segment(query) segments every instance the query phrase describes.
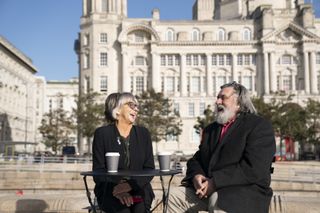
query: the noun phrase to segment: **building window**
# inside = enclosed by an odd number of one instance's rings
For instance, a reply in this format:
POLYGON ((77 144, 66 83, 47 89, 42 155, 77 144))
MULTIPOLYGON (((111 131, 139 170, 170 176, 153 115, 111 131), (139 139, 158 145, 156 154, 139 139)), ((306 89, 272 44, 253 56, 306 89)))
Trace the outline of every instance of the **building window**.
POLYGON ((144 90, 144 77, 142 76, 137 76, 136 79, 136 91, 139 92, 143 92, 144 90))
POLYGON ((192 34, 192 41, 200 41, 200 34, 199 30, 195 29, 193 29, 192 34))
POLYGON ((166 77, 166 91, 169 92, 174 92, 174 77, 166 77))
POLYGON ((250 55, 246 54, 245 56, 244 54, 244 64, 246 65, 250 65, 250 55))
POLYGON ((224 76, 218 76, 217 79, 217 86, 220 88, 222 85, 226 84, 226 77, 224 76))
POLYGON ((175 65, 178 66, 180 65, 180 60, 179 55, 175 55, 175 65))
POLYGON ((291 76, 289 75, 285 75, 281 78, 283 79, 282 83, 283 81, 283 89, 284 91, 288 91, 292 90, 291 81, 291 76))
POLYGON ((320 64, 320 53, 317 53, 316 56, 316 64, 320 64))
POLYGON ((212 65, 215 65, 213 66, 217 65, 217 56, 218 55, 214 54, 212 56, 212 65))
POLYGON ((225 31, 223 29, 219 29, 217 35, 217 40, 220 41, 224 41, 225 39, 225 31))
POLYGON ((227 54, 226 57, 226 65, 230 66, 232 62, 231 54, 227 54))
POLYGON ((255 65, 256 65, 256 54, 252 54, 252 64, 255 65))
POLYGON ((243 65, 243 60, 242 56, 244 55, 240 54, 237 56, 237 64, 239 65, 243 65))
POLYGON ((195 93, 199 93, 200 91, 200 77, 198 76, 194 76, 190 79, 192 79, 192 88, 191 92, 195 93))
POLYGON ((199 60, 198 55, 192 55, 193 59, 193 66, 198 66, 199 64, 199 60))
POLYGON ((166 59, 165 55, 161 55, 161 66, 165 66, 166 64, 166 59))
POLYGON ((168 66, 173 66, 173 55, 168 55, 168 66))
POLYGON ((201 65, 203 66, 206 65, 206 56, 205 55, 201 55, 200 57, 201 61, 201 65))
POLYGON ((102 52, 101 54, 100 52, 100 66, 107 66, 108 64, 108 54, 106 52, 102 52))
POLYGON ((143 66, 144 64, 144 57, 142 56, 136 56, 135 59, 135 65, 138 66, 143 66))
POLYGON ((187 55, 186 58, 186 65, 189 65, 190 67, 191 63, 191 55, 187 55))
POLYGON ((218 54, 219 65, 223 66, 224 64, 224 55, 220 54, 219 56, 218 54))
POLYGON ((190 116, 194 117, 195 115, 194 107, 194 103, 188 103, 188 112, 189 116, 190 116))
POLYGON ((107 43, 108 39, 107 41, 107 33, 101 33, 100 36, 100 42, 103 43, 107 43))
POLYGON ((205 103, 203 102, 201 102, 199 108, 199 113, 200 115, 204 115, 205 107, 205 103))
POLYGON ((133 82, 134 84, 134 79, 131 75, 130 80, 130 91, 133 92, 134 91, 134 87, 133 82))
POLYGON ((243 85, 244 86, 248 89, 246 90, 252 91, 252 76, 243 76, 242 78, 242 82, 241 82, 243 85))
POLYGON ((83 67, 84 69, 88 69, 90 65, 90 59, 89 54, 84 54, 84 60, 83 67))
POLYGON ((172 29, 168 29, 166 33, 166 41, 174 41, 175 40, 174 35, 174 31, 172 29))
POLYGON ((244 28, 243 35, 243 40, 247 40, 245 41, 251 40, 251 30, 247 28, 245 30, 244 28))
POLYGON ((177 141, 177 136, 172 134, 167 134, 166 137, 166 141, 177 141))
POLYGON ((89 44, 89 34, 85 34, 83 38, 83 45, 86 46, 89 44))
POLYGON ((140 42, 144 42, 144 37, 142 32, 139 32, 135 33, 135 42, 142 43, 140 42))
POLYGON ((108 90, 108 80, 107 76, 101 76, 100 79, 100 91, 103 92, 107 92, 108 90))

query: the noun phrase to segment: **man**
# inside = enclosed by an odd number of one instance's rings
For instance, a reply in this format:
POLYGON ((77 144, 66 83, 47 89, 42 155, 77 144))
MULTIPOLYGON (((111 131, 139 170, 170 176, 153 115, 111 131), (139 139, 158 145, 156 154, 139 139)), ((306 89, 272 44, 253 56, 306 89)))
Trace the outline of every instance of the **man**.
POLYGON ((208 126, 203 130, 201 143, 198 150, 195 154, 187 163, 187 171, 182 183, 186 188, 182 187, 178 187, 172 190, 169 199, 169 212, 196 212, 200 211, 242 213, 261 213, 268 212, 271 198, 273 193, 270 187, 271 178, 270 171, 273 157, 275 153, 275 139, 273 130, 270 122, 257 115, 246 88, 240 84, 233 82, 222 86, 216 101, 216 121, 208 126))

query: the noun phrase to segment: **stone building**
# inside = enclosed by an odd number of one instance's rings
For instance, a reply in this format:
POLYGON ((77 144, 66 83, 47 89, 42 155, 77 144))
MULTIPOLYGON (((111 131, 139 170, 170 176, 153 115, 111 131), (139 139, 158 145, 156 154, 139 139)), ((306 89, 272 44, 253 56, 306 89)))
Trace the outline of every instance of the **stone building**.
MULTIPOLYGON (((63 109, 68 115, 69 116, 72 114, 73 110, 77 108, 76 103, 76 98, 78 94, 78 80, 77 78, 73 78, 68 81, 56 81, 50 80, 46 82, 45 90, 44 107, 44 112, 47 113, 54 110, 59 109, 63 109)), ((72 132, 68 137, 70 140, 69 146, 73 146, 77 147, 77 138, 76 133, 77 132, 73 131, 72 132)), ((60 153, 60 149, 58 153, 59 155, 60 153)))
POLYGON ((196 0, 193 7, 193 20, 160 20, 160 10, 154 8, 151 18, 127 18, 127 0, 83 0, 83 12, 80 25, 81 30, 77 41, 76 50, 78 55, 80 72, 79 81, 81 91, 85 92, 89 89, 106 94, 118 91, 128 91, 136 94, 151 88, 158 92, 162 92, 173 101, 174 109, 180 112, 183 123, 183 132, 178 138, 167 137, 173 139, 159 143, 159 148, 166 150, 172 150, 181 149, 185 152, 192 152, 199 145, 199 136, 193 128, 197 116, 201 116, 207 105, 213 105, 220 86, 225 83, 234 80, 244 85, 254 96, 262 96, 267 100, 277 95, 279 91, 286 94, 294 94, 296 101, 300 103, 308 98, 313 98, 319 100, 320 82, 320 20, 315 18, 312 5, 306 3, 302 0, 196 0))
POLYGON ((31 59, 26 56, 9 42, 4 38, 0 36, 0 153, 13 154, 14 151, 21 152, 30 152, 36 143, 37 139, 36 130, 41 119, 42 113, 41 109, 43 99, 39 89, 43 84, 43 79, 34 76, 37 70, 32 63, 31 59))
MULTIPOLYGON (((18 49, 3 37, 0 36, 0 154, 11 155, 19 153, 32 153, 35 151, 43 151, 47 149, 42 142, 42 136, 38 129, 44 114, 59 107, 70 113, 76 106, 75 97, 78 93, 78 79, 73 79, 66 81, 46 81, 45 77, 36 76, 37 70, 32 63, 31 59, 26 56, 18 49)), ((69 136, 73 141, 73 145, 77 144, 75 133, 69 136)))

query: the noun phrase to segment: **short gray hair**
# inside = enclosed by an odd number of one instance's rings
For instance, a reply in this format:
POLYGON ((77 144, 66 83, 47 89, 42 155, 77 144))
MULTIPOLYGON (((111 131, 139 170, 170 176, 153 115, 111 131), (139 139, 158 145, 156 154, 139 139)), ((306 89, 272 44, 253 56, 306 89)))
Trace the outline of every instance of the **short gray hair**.
POLYGON ((116 107, 112 110, 112 116, 116 121, 117 119, 117 113, 122 105, 123 105, 129 102, 132 102, 138 105, 138 102, 136 98, 133 94, 128 92, 123 92, 125 93, 121 93, 119 96, 116 107))
POLYGON ((240 84, 235 81, 228 83, 223 85, 220 87, 221 89, 229 87, 232 87, 237 95, 238 95, 237 100, 238 103, 240 107, 240 112, 245 112, 255 114, 257 114, 257 112, 251 100, 250 95, 248 91, 244 86, 240 84))

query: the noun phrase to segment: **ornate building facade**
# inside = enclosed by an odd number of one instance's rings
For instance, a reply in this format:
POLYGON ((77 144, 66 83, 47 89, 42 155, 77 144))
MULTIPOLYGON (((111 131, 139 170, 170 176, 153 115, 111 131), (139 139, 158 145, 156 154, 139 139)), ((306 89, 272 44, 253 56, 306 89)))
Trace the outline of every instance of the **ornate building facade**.
POLYGON ((113 92, 126 91, 136 94, 151 88, 158 92, 162 92, 173 101, 174 110, 179 111, 183 124, 183 133, 177 138, 168 136, 168 140, 159 144, 159 149, 170 150, 183 149, 186 153, 194 151, 199 144, 199 136, 193 127, 196 122, 196 117, 201 116, 207 105, 213 105, 221 85, 234 80, 241 83, 255 96, 261 96, 268 100, 273 97, 280 91, 288 95, 293 94, 297 102, 301 103, 308 98, 320 100, 320 20, 315 18, 312 5, 306 3, 302 0, 196 0, 193 7, 193 20, 166 21, 160 19, 160 12, 157 8, 152 11, 152 19, 127 18, 127 0, 83 0, 83 13, 80 26, 81 30, 75 47, 79 60, 79 79, 80 91, 84 92, 90 89, 106 95, 113 92))

